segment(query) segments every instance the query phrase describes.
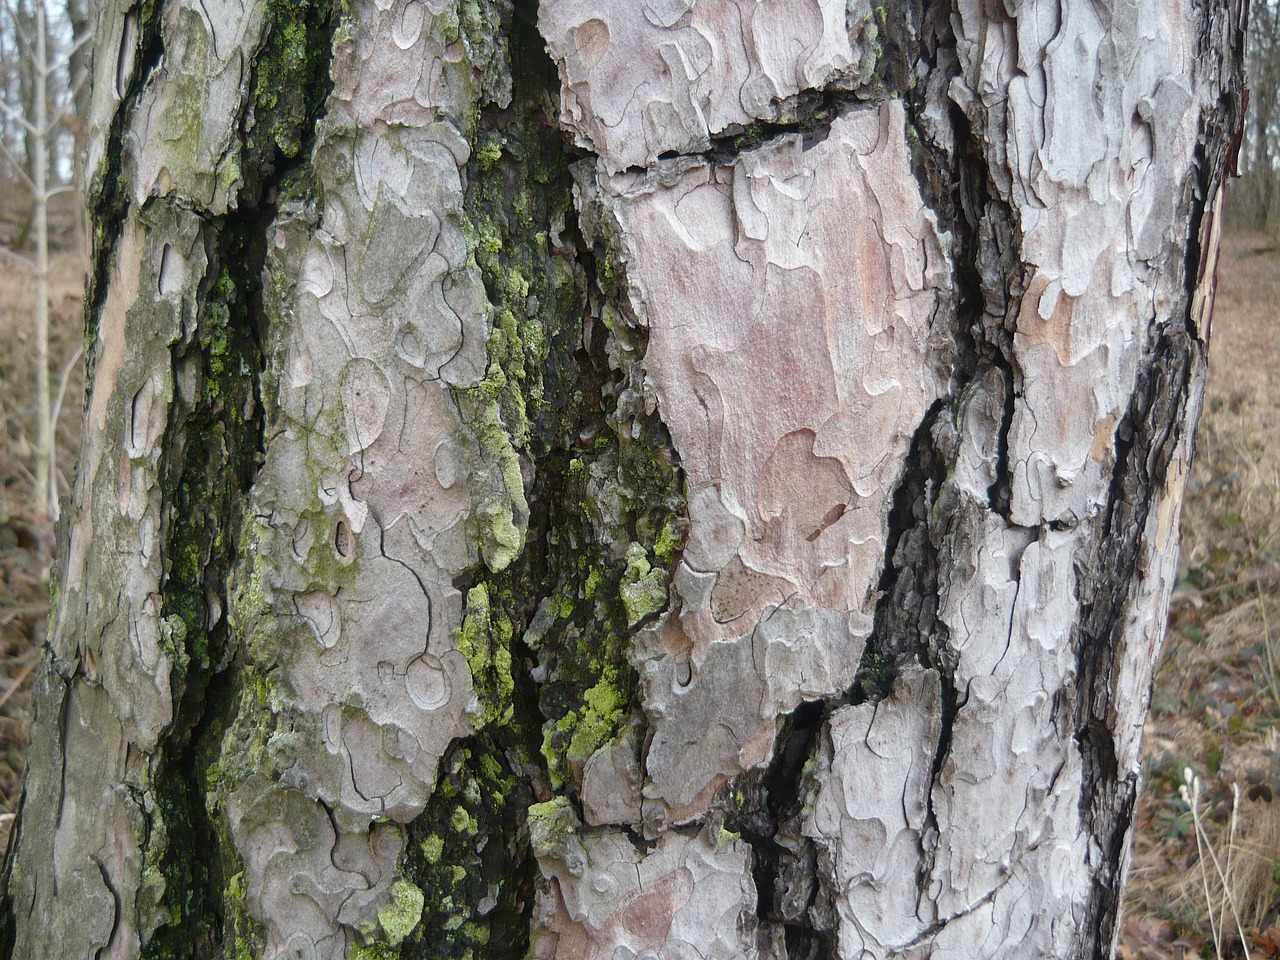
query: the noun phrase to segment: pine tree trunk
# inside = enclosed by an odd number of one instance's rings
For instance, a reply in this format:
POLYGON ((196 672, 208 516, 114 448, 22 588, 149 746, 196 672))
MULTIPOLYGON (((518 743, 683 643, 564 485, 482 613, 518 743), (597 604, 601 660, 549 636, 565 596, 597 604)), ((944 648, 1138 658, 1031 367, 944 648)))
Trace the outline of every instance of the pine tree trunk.
POLYGON ((39 673, 26 793, 7 863, 4 954, 15 957, 626 958, 1102 957, 1110 954, 1138 778, 1141 730, 1176 559, 1179 506, 1202 389, 1227 144, 1239 124, 1242 3, 1027 3, 1015 19, 1000 6, 718 0, 390 2, 138 5, 107 0, 98 13, 89 165, 96 246, 89 306, 92 389, 56 596, 56 624, 39 673))

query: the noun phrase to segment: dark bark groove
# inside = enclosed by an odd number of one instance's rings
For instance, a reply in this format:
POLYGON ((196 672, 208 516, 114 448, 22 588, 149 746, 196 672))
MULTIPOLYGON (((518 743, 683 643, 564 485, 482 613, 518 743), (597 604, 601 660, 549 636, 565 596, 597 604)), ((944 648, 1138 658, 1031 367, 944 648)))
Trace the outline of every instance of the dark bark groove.
POLYGON ((1117 430, 1116 466, 1089 569, 1111 572, 1105 580, 1081 576, 1081 617, 1076 636, 1078 697, 1075 712, 1075 738, 1084 761, 1084 791, 1081 797, 1082 818, 1104 858, 1093 878, 1093 891, 1082 926, 1084 932, 1079 957, 1109 957, 1116 933, 1124 861, 1138 788, 1136 777, 1119 772, 1115 752, 1115 712, 1111 703, 1114 682, 1120 671, 1120 639, 1132 595, 1143 573, 1143 533, 1155 501, 1166 485, 1169 467, 1180 439, 1197 427, 1188 410, 1207 363, 1207 331, 1197 329, 1192 309, 1198 287, 1205 281, 1205 258, 1217 255, 1202 249, 1202 227, 1218 192, 1226 186, 1230 135, 1243 124, 1243 31, 1247 16, 1247 0, 1203 6, 1199 53, 1219 80, 1219 109, 1202 114, 1196 172, 1183 270, 1184 296, 1172 314, 1183 319, 1182 325, 1162 330, 1140 372, 1129 409, 1117 430))
MULTIPOLYGON (((244 153, 242 189, 234 211, 206 222, 204 233, 210 266, 201 290, 200 328, 192 346, 201 369, 201 394, 195 406, 175 409, 164 445, 169 453, 162 471, 173 522, 168 539, 169 570, 162 613, 180 617, 186 626, 187 666, 181 684, 175 684, 175 721, 158 749, 153 771, 155 799, 165 831, 157 855, 144 853, 166 879, 165 904, 174 919, 143 945, 144 959, 218 957, 231 913, 224 901, 228 880, 240 867, 206 805, 208 769, 234 713, 238 642, 222 616, 212 614, 210 601, 226 610, 228 577, 237 559, 236 538, 228 533, 239 529, 265 448, 261 379, 265 363, 262 340, 267 323, 263 302, 267 236, 282 196, 306 189, 314 131, 331 87, 329 64, 333 25, 329 9, 305 3, 297 7, 272 6, 272 23, 247 89, 260 93, 265 82, 280 82, 281 64, 295 88, 274 100, 247 104, 238 126, 244 153), (306 56, 287 50, 286 31, 301 24, 306 33, 306 56)), ((187 359, 180 344, 175 351, 175 367, 187 359)))

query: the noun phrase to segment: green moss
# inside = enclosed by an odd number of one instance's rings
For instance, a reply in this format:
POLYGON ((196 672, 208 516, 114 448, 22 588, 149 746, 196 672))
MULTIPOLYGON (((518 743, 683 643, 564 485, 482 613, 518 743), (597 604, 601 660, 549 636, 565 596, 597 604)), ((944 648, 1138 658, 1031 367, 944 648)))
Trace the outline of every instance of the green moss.
POLYGON ((250 153, 255 156, 269 156, 271 150, 278 150, 286 159, 299 156, 304 141, 310 134, 309 123, 328 91, 327 71, 331 45, 331 5, 312 0, 267 0, 268 27, 266 44, 256 58, 253 88, 254 124, 250 134, 250 153))
POLYGON ((545 728, 541 751, 554 788, 561 789, 577 777, 586 761, 600 748, 618 736, 624 724, 627 700, 616 685, 616 670, 606 667, 604 676, 583 695, 582 703, 545 728))

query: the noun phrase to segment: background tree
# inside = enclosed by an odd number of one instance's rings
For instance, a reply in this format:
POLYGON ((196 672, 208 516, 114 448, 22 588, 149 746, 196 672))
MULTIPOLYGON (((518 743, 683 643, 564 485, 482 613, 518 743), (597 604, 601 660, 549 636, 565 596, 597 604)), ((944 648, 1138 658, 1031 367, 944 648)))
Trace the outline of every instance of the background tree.
POLYGON ((1280 160, 1280 114, 1276 111, 1280 103, 1280 4, 1273 0, 1257 0, 1251 4, 1247 51, 1247 72, 1249 92, 1247 123, 1248 144, 1241 154, 1241 182, 1239 190, 1233 191, 1232 204, 1233 219, 1254 228, 1276 233, 1280 232, 1280 196, 1277 164, 1280 160))
POLYGON ((30 214, 10 249, 2 251, 30 268, 34 281, 34 322, 36 399, 36 445, 34 469, 34 508, 39 515, 57 517, 58 495, 54 431, 61 398, 71 366, 79 360, 78 350, 65 366, 56 400, 51 389, 49 348, 50 200, 76 189, 76 179, 58 175, 58 168, 78 167, 75 149, 58 150, 58 134, 66 132, 68 120, 74 120, 73 102, 87 78, 80 66, 89 37, 82 26, 74 28, 69 43, 60 43, 44 0, 10 0, 2 5, 5 19, 0 35, 13 52, 5 93, 17 95, 0 100, 0 114, 5 118, 5 131, 16 135, 0 136, 0 154, 7 162, 7 171, 30 200, 30 214), (32 229, 34 242, 30 257, 20 253, 32 229))
POLYGON ((5 943, 11 956, 565 957, 1104 956, 1110 951, 1138 773, 1140 731, 1174 569, 1178 510, 1202 385, 1228 139, 1240 124, 1240 5, 1027 3, 1015 19, 1003 7, 715 2, 394 3, 225 5, 103 3, 89 127, 96 246, 89 309, 93 384, 51 640, 39 674, 26 794, 8 862, 5 943))

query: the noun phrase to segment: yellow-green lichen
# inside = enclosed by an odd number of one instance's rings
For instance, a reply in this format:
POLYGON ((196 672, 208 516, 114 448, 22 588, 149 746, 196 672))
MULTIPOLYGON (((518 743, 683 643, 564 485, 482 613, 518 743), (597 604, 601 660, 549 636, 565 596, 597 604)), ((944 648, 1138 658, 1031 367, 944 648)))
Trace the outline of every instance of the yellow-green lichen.
POLYGON ((628 625, 633 627, 645 618, 661 610, 667 603, 667 578, 665 569, 652 567, 645 549, 641 544, 632 542, 626 551, 626 568, 619 588, 627 617, 628 625))
POLYGON ((613 737, 616 732, 625 707, 625 702, 616 687, 607 679, 603 679, 585 692, 582 710, 573 731, 567 755, 571 761, 585 761, 601 746, 613 737))
MULTIPOLYGON (((491 573, 506 571, 524 549, 529 513, 521 460, 537 459, 549 437, 539 436, 535 422, 549 414, 544 384, 551 347, 549 340, 575 325, 581 302, 570 260, 553 254, 545 225, 565 216, 566 191, 548 190, 542 168, 548 166, 547 149, 558 150, 534 119, 541 105, 530 101, 514 114, 518 119, 499 132, 477 133, 464 203, 469 262, 482 277, 492 308, 486 371, 481 383, 455 392, 463 418, 470 425, 480 449, 470 476, 481 556, 491 573)), ((478 50, 497 5, 464 3, 459 13, 459 29, 470 53, 478 50)))
POLYGON ((669 517, 663 525, 656 539, 654 546, 654 554, 657 560, 664 565, 670 565, 684 545, 686 523, 675 517, 669 517))
POLYGON ((479 726, 510 721, 513 715, 512 695, 515 686, 512 674, 511 645, 514 629, 509 619, 502 616, 493 617, 488 589, 485 584, 479 584, 468 591, 466 611, 455 640, 455 647, 466 659, 470 667, 475 695, 473 718, 479 726))
POLYGON ((423 855, 427 862, 433 865, 439 863, 444 849, 444 842, 443 838, 437 835, 432 835, 423 840, 420 845, 423 855))
POLYGON ((555 828, 564 823, 577 821, 571 803, 565 796, 556 796, 547 801, 533 804, 528 808, 528 822, 531 829, 536 826, 540 829, 555 828))
POLYGON ((502 156, 501 146, 493 139, 487 139, 475 150, 474 157, 484 171, 490 169, 499 162, 502 156))
MULTIPOLYGON (((517 955, 505 938, 515 934, 495 935, 488 918, 499 913, 477 914, 478 904, 490 897, 505 906, 512 906, 525 876, 525 850, 519 825, 529 795, 518 778, 503 766, 504 749, 498 746, 494 736, 505 738, 505 732, 484 732, 453 745, 441 762, 436 789, 423 813, 409 826, 410 840, 402 870, 421 889, 429 892, 421 924, 410 939, 415 944, 430 944, 432 956, 457 960, 494 939, 507 944, 496 955, 517 955), (506 803, 509 796, 516 798, 513 804, 506 803)), ((407 950, 417 957, 421 949, 407 950)))
POLYGON ((378 922, 390 946, 397 946, 409 936, 421 920, 425 903, 425 895, 416 885, 401 877, 392 884, 392 901, 378 910, 378 922))
POLYGON ((349 960, 400 960, 400 952, 383 944, 375 943, 366 945, 357 945, 353 947, 348 955, 349 960))
MULTIPOLYGON (((473 478, 478 489, 477 517, 481 524, 480 536, 482 557, 490 571, 498 573, 506 569, 523 549, 529 511, 518 457, 497 399, 488 399, 477 407, 473 401, 468 412, 475 427, 482 461, 473 478)), ((482 397, 506 382, 506 375, 497 364, 490 364, 489 375, 478 396, 482 397)))
POLYGON ((604 668, 602 679, 584 692, 581 706, 569 711, 557 721, 546 725, 541 749, 554 789, 561 789, 570 777, 562 764, 560 750, 564 751, 563 758, 574 770, 575 774, 580 772, 583 765, 599 748, 617 737, 625 716, 626 700, 617 687, 613 669, 604 668))
POLYGON ((234 191, 243 183, 241 168, 237 156, 233 154, 226 157, 218 166, 218 185, 220 189, 229 199, 234 197, 234 191))
POLYGON ((246 887, 244 873, 240 871, 233 875, 227 883, 223 899, 223 905, 227 918, 227 925, 233 938, 233 960, 253 960, 255 955, 256 925, 249 914, 246 897, 246 887))
POLYGON ((478 829, 476 821, 464 807, 460 805, 455 808, 450 820, 450 825, 455 831, 469 835, 474 835, 478 829))
POLYGON ((184 676, 189 666, 190 656, 187 647, 188 626, 181 616, 174 614, 162 618, 159 622, 160 645, 176 674, 184 676))
POLYGON ((582 825, 568 797, 558 795, 548 801, 529 806, 527 820, 531 846, 537 856, 544 857, 559 857, 564 855, 569 845, 573 843, 582 825))

